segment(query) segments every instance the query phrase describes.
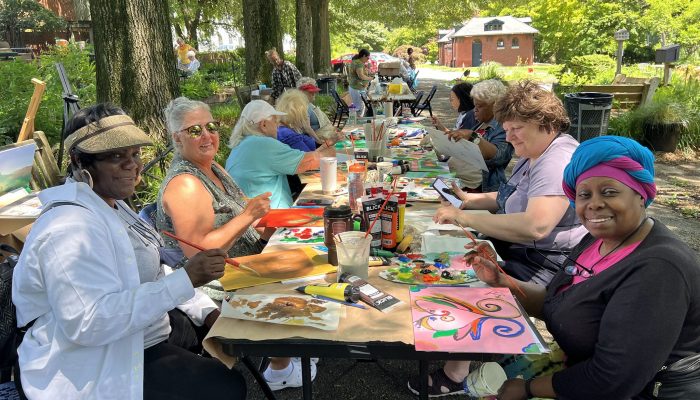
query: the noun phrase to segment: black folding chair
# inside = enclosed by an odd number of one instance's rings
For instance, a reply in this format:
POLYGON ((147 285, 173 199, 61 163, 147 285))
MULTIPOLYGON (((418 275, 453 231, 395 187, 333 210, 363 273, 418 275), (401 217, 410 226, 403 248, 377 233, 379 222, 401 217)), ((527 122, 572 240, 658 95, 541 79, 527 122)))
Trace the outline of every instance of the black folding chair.
POLYGON ((365 92, 360 92, 361 96, 363 102, 365 107, 365 111, 364 115, 357 117, 370 117, 374 116, 374 113, 371 102, 367 96, 365 92))
POLYGON ((419 116, 423 110, 428 110, 431 117, 432 117, 432 112, 431 101, 435 94, 437 90, 437 85, 434 85, 431 89, 428 95, 423 103, 419 104, 412 108, 412 112, 415 117, 419 116))
POLYGON ((424 91, 421 90, 414 93, 415 97, 416 97, 412 104, 410 106, 410 110, 412 115, 416 116, 416 107, 418 107, 422 98, 424 95, 424 91))
POLYGON ((334 117, 332 124, 335 125, 337 119, 337 124, 338 128, 341 128, 341 124, 343 121, 343 115, 349 116, 349 108, 347 104, 340 97, 336 90, 332 89, 328 89, 334 99, 336 104, 336 107, 334 117))

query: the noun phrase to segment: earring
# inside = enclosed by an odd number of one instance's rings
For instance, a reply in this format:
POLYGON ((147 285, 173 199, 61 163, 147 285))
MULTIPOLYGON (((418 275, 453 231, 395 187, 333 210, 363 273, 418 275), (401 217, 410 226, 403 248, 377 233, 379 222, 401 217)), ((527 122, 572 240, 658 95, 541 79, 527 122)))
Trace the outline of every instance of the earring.
POLYGON ((79 181, 88 184, 91 189, 93 188, 94 184, 93 179, 90 173, 85 169, 80 168, 78 172, 80 177, 79 181))

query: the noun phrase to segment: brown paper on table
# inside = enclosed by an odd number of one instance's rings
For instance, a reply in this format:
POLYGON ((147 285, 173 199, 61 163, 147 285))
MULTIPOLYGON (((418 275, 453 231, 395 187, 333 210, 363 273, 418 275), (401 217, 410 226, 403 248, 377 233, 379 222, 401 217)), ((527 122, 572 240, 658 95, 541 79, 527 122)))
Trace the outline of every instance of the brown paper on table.
POLYGON ((282 280, 335 272, 337 267, 327 263, 327 255, 318 253, 309 247, 304 247, 290 250, 271 252, 235 258, 240 263, 258 272, 262 276, 256 276, 245 270, 226 264, 224 275, 219 281, 225 290, 232 290, 271 283, 278 282, 282 280))
MULTIPOLYGON (((378 277, 378 271, 387 267, 370 268, 369 284, 403 301, 393 312, 384 313, 368 305, 366 309, 345 306, 346 317, 341 319, 338 330, 334 331, 323 331, 313 328, 270 324, 262 322, 220 318, 216 321, 203 343, 205 350, 231 368, 236 358, 224 353, 218 338, 228 339, 267 340, 294 338, 302 338, 355 343, 382 342, 414 344, 409 289, 409 285, 394 283, 378 277)), ((236 292, 241 294, 264 293, 280 293, 299 294, 294 289, 296 285, 291 286, 277 283, 245 289, 236 292)), ((336 277, 334 273, 325 277, 328 283, 336 282, 336 277)))

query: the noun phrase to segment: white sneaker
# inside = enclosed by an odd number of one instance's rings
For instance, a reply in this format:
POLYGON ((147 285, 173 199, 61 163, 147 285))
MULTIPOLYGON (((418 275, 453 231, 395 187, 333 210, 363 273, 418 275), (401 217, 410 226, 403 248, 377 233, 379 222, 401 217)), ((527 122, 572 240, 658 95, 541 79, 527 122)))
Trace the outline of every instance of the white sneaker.
MULTIPOLYGON (((299 358, 292 358, 290 366, 291 365, 292 369, 288 376, 285 379, 275 382, 266 381, 272 391, 276 391, 287 388, 303 387, 302 374, 302 368, 301 363, 299 358)), ((317 371, 315 363, 311 362, 311 380, 314 381, 317 371)))

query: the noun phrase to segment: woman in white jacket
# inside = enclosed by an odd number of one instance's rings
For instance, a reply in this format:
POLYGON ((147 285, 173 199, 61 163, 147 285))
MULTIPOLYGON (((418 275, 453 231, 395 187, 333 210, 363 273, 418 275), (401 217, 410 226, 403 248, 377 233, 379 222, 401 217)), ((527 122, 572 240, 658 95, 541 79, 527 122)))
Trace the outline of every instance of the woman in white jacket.
POLYGON ((13 276, 13 300, 17 308, 18 326, 24 326, 32 322, 18 350, 22 390, 29 399, 154 399, 197 398, 242 399, 246 394, 245 382, 238 372, 228 369, 217 360, 204 358, 168 342, 171 331, 168 311, 178 307, 197 325, 212 325, 219 313, 215 303, 193 288, 223 276, 225 252, 218 250, 208 250, 193 256, 182 269, 171 271, 160 264, 158 250, 161 244, 159 236, 122 202, 133 193, 143 165, 140 159, 140 147, 153 143, 122 110, 110 105, 99 105, 78 111, 69 123, 65 145, 71 159, 71 176, 64 185, 44 190, 40 195, 45 210, 33 226, 13 276))

